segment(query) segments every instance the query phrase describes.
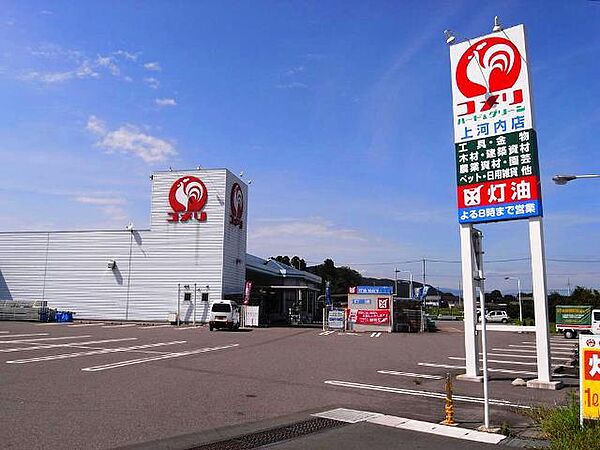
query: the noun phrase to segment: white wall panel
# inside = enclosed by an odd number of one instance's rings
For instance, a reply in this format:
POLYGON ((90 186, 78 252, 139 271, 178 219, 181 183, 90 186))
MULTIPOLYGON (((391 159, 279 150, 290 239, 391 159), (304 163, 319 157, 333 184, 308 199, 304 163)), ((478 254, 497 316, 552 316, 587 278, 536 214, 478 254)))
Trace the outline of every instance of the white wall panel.
MULTIPOLYGON (((235 177, 224 169, 178 172, 158 172, 153 175, 151 210, 151 230, 127 231, 46 232, 0 233, 0 299, 46 299, 51 307, 77 312, 76 318, 147 320, 166 320, 168 313, 177 310, 177 284, 195 284, 209 295, 210 302, 201 302, 201 292, 197 293, 197 320, 207 319, 209 303, 222 298, 224 281, 228 290, 242 291, 245 273, 246 223, 242 231, 228 223, 226 208, 230 187, 235 177), (167 195, 174 181, 185 175, 195 175, 203 181, 208 192, 208 199, 204 210, 208 219, 203 222, 192 220, 180 223, 168 222, 170 207, 167 195), (117 266, 114 271, 107 267, 109 260, 116 260, 117 266), (241 264, 234 264, 237 258, 241 259, 241 264)), ((191 315, 193 310, 186 304, 181 310, 191 315)), ((238 181, 245 191, 245 185, 238 181)))

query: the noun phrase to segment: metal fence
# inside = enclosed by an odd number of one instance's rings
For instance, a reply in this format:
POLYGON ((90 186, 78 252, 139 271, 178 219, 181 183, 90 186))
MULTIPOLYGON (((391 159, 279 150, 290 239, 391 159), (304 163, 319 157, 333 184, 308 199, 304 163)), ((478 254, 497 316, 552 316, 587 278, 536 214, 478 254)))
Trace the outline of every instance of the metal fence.
POLYGON ((48 321, 49 311, 46 301, 36 300, 38 301, 25 301, 12 300, 8 301, 0 301, 0 320, 5 321, 48 321))

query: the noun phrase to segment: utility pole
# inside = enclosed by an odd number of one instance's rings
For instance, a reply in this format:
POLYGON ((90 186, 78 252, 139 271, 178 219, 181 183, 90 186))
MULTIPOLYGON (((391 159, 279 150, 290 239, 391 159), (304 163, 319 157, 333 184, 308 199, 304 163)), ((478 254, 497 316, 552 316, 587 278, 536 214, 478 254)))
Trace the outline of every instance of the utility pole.
POLYGON ((423 288, 425 287, 426 279, 426 260, 424 257, 422 261, 423 265, 423 271, 422 275, 423 281, 423 288))

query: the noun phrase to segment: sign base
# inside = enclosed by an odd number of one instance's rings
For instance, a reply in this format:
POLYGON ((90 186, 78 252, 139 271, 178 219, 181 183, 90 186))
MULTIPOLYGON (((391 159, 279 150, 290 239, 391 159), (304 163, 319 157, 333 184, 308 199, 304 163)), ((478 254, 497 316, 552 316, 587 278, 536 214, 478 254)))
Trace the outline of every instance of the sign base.
POLYGON ((537 379, 527 381, 527 387, 530 388, 550 390, 557 390, 562 389, 563 385, 562 381, 541 381, 537 379))
POLYGON ((483 375, 473 376, 465 374, 460 374, 456 376, 456 380, 462 381, 473 382, 477 382, 481 383, 483 380, 483 375))

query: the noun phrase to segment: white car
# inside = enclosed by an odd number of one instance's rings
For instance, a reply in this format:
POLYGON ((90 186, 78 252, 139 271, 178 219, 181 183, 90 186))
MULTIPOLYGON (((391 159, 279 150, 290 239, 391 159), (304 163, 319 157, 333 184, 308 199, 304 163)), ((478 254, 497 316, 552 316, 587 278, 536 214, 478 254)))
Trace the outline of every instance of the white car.
POLYGON ((214 303, 211 307, 209 326, 210 331, 216 328, 227 328, 237 330, 240 325, 240 306, 235 301, 227 300, 222 300, 214 303))
MULTIPOLYGON (((508 315, 506 311, 498 310, 494 310, 492 311, 488 311, 486 315, 486 322, 495 323, 508 323, 509 319, 508 315)), ((478 310, 478 321, 481 322, 481 316, 478 310)))

